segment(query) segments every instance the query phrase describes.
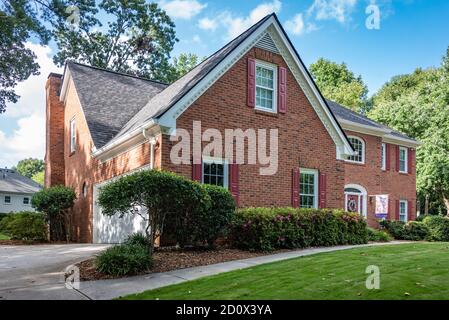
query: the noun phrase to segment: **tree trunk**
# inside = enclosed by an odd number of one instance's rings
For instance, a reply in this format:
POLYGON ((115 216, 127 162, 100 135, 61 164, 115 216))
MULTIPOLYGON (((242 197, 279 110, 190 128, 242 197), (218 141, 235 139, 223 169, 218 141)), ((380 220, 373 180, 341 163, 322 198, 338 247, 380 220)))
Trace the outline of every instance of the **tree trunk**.
POLYGON ((445 196, 443 196, 443 201, 445 205, 447 212, 448 217, 449 215, 449 197, 445 196))

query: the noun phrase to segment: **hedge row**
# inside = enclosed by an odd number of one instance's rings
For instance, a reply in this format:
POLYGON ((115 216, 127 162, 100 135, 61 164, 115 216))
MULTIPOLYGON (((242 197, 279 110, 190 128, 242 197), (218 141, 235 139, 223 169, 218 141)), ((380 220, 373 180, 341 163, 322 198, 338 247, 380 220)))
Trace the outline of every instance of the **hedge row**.
POLYGON ((423 240, 434 241, 449 241, 449 218, 441 216, 427 216, 419 221, 411 221, 407 223, 399 221, 382 221, 381 226, 385 228, 391 236, 398 240, 402 240, 419 241, 423 240))
POLYGON ((0 220, 0 232, 8 236, 14 240, 37 241, 47 241, 47 225, 44 218, 44 215, 40 213, 30 212, 19 212, 17 213, 12 213, 5 216, 0 220))
POLYGON ((367 228, 365 220, 359 214, 351 214, 338 210, 295 209, 291 208, 249 208, 239 210, 235 215, 231 224, 229 238, 234 246, 246 250, 255 250, 270 251, 283 248, 291 249, 318 246, 330 246, 352 244, 362 244, 367 243, 367 228))

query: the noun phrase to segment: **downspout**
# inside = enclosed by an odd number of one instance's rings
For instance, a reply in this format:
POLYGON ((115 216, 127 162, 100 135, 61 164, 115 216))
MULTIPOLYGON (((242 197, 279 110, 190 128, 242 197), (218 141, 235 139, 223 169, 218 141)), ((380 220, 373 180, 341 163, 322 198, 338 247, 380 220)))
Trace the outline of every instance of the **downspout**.
POLYGON ((149 140, 150 148, 150 169, 153 170, 154 168, 155 158, 154 153, 156 142, 157 140, 153 137, 149 138, 146 132, 146 128, 142 129, 142 135, 143 135, 145 139, 149 140))

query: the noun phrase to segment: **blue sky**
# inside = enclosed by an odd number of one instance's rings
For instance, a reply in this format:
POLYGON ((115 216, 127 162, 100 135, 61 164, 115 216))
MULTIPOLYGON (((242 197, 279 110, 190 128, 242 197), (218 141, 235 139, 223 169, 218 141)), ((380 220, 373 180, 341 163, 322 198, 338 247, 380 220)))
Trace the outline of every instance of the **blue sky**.
MULTIPOLYGON (((274 11, 286 29, 293 43, 307 66, 322 57, 338 62, 346 62, 350 69, 363 77, 372 95, 394 75, 412 72, 417 67, 425 68, 439 65, 449 43, 448 31, 449 27, 449 1, 445 0, 267 0, 263 1, 249 0, 231 0, 223 1, 201 0, 158 0, 159 4, 166 10, 176 23, 177 37, 181 40, 176 44, 173 54, 175 56, 183 52, 190 52, 203 56, 209 55, 265 15, 274 11), (376 4, 380 10, 380 30, 370 30, 364 25, 368 15, 364 12, 369 4, 376 4)), ((51 58, 55 51, 54 45, 43 47, 30 43, 29 45, 37 54, 42 74, 31 78, 18 86, 17 90, 22 97, 18 104, 8 104, 7 113, 0 116, 0 167, 12 166, 20 159, 31 156, 43 158, 45 141, 44 121, 45 117, 45 103, 44 88, 46 77, 50 71, 60 71, 52 63, 51 58)))

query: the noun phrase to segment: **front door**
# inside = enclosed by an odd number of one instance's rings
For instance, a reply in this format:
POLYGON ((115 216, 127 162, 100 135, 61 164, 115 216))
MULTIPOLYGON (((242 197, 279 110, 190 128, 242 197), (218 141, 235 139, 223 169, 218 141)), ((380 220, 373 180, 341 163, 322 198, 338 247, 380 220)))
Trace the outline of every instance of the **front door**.
POLYGON ((359 194, 351 193, 346 193, 345 196, 346 199, 345 210, 349 212, 357 213, 362 214, 363 210, 363 195, 359 194))

